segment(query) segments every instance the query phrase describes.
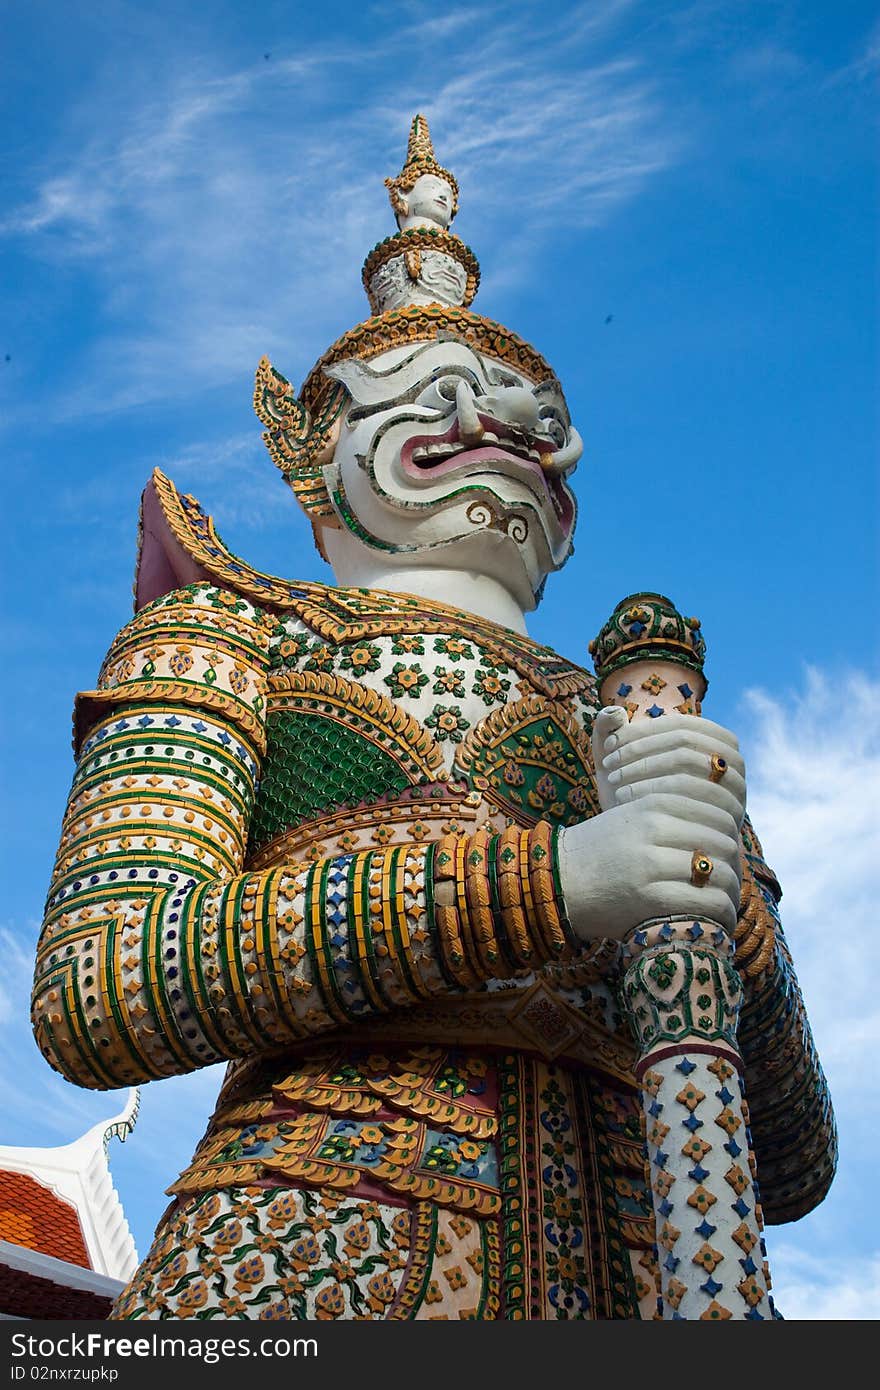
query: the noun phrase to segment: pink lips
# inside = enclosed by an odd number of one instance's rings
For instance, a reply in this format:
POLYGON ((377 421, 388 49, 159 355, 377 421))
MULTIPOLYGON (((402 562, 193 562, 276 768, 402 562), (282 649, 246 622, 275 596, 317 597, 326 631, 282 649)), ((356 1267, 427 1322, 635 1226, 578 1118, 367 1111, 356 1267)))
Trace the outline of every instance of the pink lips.
MULTIPOLYGON (((573 506, 567 490, 546 474, 536 461, 496 443, 471 447, 464 446, 460 451, 446 458, 424 465, 412 462, 412 454, 416 449, 430 445, 453 443, 459 441, 459 423, 456 419, 448 431, 440 435, 415 436, 406 441, 401 451, 401 462, 406 472, 415 478, 423 478, 427 475, 438 476, 449 472, 467 469, 483 463, 505 460, 527 468, 540 478, 557 515, 566 533, 570 530, 573 520, 573 506)), ((479 414, 478 418, 486 430, 501 437, 506 433, 504 425, 490 416, 479 414)), ((539 448, 538 442, 534 441, 528 447, 539 448)))

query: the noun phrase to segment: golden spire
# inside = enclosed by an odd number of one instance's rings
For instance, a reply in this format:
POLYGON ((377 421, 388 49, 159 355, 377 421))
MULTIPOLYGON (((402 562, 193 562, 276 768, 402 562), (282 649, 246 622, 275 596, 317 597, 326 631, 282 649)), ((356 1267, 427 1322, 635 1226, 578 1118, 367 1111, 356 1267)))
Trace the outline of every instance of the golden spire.
POLYGON ((394 179, 385 179, 393 211, 397 214, 402 211, 400 195, 411 190, 420 176, 431 173, 449 183, 453 193, 453 205, 450 221, 458 211, 459 189, 454 175, 437 163, 427 121, 423 115, 417 114, 412 120, 408 142, 407 156, 400 174, 394 179))
POLYGON ((406 165, 417 164, 429 164, 436 168, 434 152, 427 120, 423 115, 417 114, 413 119, 409 135, 406 165))

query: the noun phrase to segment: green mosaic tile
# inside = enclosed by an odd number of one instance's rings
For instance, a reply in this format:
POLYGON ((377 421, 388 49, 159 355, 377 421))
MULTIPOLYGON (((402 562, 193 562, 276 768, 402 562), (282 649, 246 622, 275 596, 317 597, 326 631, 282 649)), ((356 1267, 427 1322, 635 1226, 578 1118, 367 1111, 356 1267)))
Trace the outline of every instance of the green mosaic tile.
POLYGON ((282 832, 343 803, 356 803, 364 799, 402 791, 408 784, 408 777, 393 758, 354 731, 320 714, 279 712, 270 716, 267 722, 268 747, 251 832, 250 849, 251 853, 282 832))

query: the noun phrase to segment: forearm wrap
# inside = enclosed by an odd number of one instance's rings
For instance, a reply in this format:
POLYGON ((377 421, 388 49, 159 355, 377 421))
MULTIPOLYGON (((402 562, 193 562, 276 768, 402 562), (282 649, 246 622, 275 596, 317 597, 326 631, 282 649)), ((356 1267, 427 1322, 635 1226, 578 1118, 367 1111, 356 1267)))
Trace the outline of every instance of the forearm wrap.
POLYGON ((546 824, 493 836, 449 837, 436 845, 395 847, 246 874, 240 872, 258 768, 255 749, 211 714, 182 706, 135 705, 105 717, 85 744, 71 799, 39 953, 33 1016, 39 1044, 53 1065, 79 1084, 110 1087, 193 1069, 229 1057, 256 1055, 364 1017, 410 1007, 424 999, 560 959, 573 944, 558 887, 555 832, 546 824))
POLYGON ((557 855, 558 831, 543 821, 530 831, 514 827, 491 837, 483 830, 466 840, 450 836, 440 842, 433 854, 436 912, 446 970, 458 984, 466 987, 491 977, 502 978, 562 957, 577 944, 566 917, 559 879, 557 855))

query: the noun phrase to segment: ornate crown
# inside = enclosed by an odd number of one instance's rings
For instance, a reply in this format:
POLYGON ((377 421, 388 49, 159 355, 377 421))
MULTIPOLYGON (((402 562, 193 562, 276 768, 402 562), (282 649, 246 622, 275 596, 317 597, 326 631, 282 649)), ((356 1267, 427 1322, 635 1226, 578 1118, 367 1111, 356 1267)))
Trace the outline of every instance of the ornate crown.
MULTIPOLYGON (((479 282, 479 265, 472 251, 453 232, 432 226, 402 230, 373 247, 363 267, 364 286, 370 300, 372 316, 343 334, 321 357, 308 374, 298 396, 290 382, 263 357, 257 370, 254 408, 265 427, 263 437, 272 458, 313 522, 335 516, 323 473, 348 398, 346 388, 325 374, 325 368, 349 358, 369 359, 391 348, 447 336, 459 339, 487 355, 506 362, 534 380, 542 381, 554 376, 551 366, 532 346, 502 325, 469 310, 479 282)), ((412 188, 420 175, 431 173, 447 181, 453 191, 453 217, 458 208, 458 186, 454 176, 436 162, 426 119, 418 114, 411 123, 406 161, 398 178, 386 181, 395 211, 397 195, 412 188)))

